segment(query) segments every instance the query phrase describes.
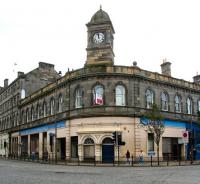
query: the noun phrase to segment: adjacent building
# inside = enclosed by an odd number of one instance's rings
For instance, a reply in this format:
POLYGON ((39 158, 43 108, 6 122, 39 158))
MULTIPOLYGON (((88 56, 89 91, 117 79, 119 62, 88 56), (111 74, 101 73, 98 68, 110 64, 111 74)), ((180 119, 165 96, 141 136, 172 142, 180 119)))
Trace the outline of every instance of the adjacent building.
POLYGON ((25 98, 27 97, 37 90, 46 85, 53 82, 58 78, 60 77, 58 73, 54 70, 54 65, 42 62, 39 62, 39 67, 26 74, 22 72, 18 72, 18 76, 10 85, 8 79, 4 79, 4 86, 0 88, 0 132, 1 130, 0 137, 0 155, 4 155, 9 153, 11 148, 11 136, 10 136, 13 128, 18 127, 20 123, 20 116, 22 116, 22 114, 20 114, 19 106, 20 100, 25 98))
MULTIPOLYGON (((161 66, 162 74, 144 70, 138 67, 135 61, 132 66, 116 66, 114 63, 114 53, 113 48, 115 31, 109 16, 106 12, 100 8, 92 17, 87 25, 87 58, 83 68, 68 72, 60 78, 55 71, 51 77, 48 72, 45 79, 49 77, 53 79, 58 79, 51 82, 47 80, 49 84, 38 85, 27 94, 29 88, 25 88, 25 85, 20 85, 18 92, 19 98, 14 109, 11 105, 8 115, 6 110, 1 111, 1 135, 9 137, 1 139, 10 140, 10 154, 21 155, 30 155, 34 152, 41 159, 47 152, 50 158, 63 159, 98 160, 104 162, 111 162, 118 159, 118 150, 120 157, 125 157, 126 151, 129 150, 132 156, 137 156, 141 149, 146 153, 156 151, 156 146, 154 143, 154 135, 146 131, 140 126, 141 122, 141 115, 145 112, 151 109, 153 103, 156 103, 164 117, 164 121, 166 128, 160 143, 160 155, 164 157, 167 155, 172 159, 176 159, 180 156, 187 158, 190 149, 200 142, 200 129, 197 122, 197 111, 200 111, 200 87, 199 82, 200 76, 194 76, 194 82, 188 82, 181 79, 176 79, 171 76, 171 63, 165 60, 161 66), (125 145, 118 147, 114 144, 112 135, 115 131, 119 132, 125 145), (182 138, 185 131, 189 131, 188 142, 184 143, 182 138), (20 94, 23 96, 22 88, 25 90, 25 98, 21 99, 20 94), (10 117, 10 113, 14 115, 15 111, 15 116, 10 117)), ((8 87, 4 87, 0 93, 4 101, 1 101, 1 107, 5 107, 5 99, 3 97, 8 87)), ((35 78, 41 82, 42 78, 35 74, 35 78)), ((200 158, 200 153, 196 151, 196 158, 200 158)), ((21 80, 18 77, 13 84, 21 80)))

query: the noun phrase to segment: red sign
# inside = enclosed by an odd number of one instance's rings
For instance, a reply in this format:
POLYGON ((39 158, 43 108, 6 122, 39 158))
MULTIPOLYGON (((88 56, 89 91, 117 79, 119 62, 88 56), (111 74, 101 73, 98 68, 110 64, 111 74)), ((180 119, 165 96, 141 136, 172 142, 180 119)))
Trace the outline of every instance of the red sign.
POLYGON ((188 138, 189 136, 188 131, 182 131, 182 139, 184 143, 188 143, 188 138))

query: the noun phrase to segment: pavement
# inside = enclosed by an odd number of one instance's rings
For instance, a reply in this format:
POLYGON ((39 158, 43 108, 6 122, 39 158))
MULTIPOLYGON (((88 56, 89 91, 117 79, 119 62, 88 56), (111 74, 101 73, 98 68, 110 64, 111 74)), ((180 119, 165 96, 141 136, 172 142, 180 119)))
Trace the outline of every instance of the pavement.
POLYGON ((84 166, 75 166, 53 165, 36 163, 19 161, 15 160, 4 160, 0 159, 0 184, 123 184, 187 184, 200 184, 200 165, 185 166, 165 167, 106 167, 84 166))

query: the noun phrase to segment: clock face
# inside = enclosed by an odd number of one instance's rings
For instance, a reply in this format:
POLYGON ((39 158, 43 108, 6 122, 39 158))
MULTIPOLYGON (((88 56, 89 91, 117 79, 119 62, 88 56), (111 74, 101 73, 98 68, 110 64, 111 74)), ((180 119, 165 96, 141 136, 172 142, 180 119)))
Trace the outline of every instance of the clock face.
POLYGON ((100 32, 96 33, 95 33, 93 37, 93 42, 97 44, 99 44, 103 42, 105 38, 104 34, 100 32))

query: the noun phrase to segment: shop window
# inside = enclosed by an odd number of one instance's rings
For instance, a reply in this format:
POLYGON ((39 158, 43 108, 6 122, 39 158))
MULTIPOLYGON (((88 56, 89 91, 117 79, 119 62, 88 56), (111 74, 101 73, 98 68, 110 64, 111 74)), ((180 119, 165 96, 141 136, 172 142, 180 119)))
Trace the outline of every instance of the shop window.
POLYGON ((71 139, 71 154, 72 158, 77 158, 78 156, 78 136, 72 136, 71 139))
POLYGON ((148 151, 154 151, 154 134, 152 133, 148 133, 148 151))
POLYGON ((115 95, 116 101, 116 106, 125 106, 126 105, 125 102, 125 87, 121 85, 117 85, 115 89, 116 93, 115 95))

